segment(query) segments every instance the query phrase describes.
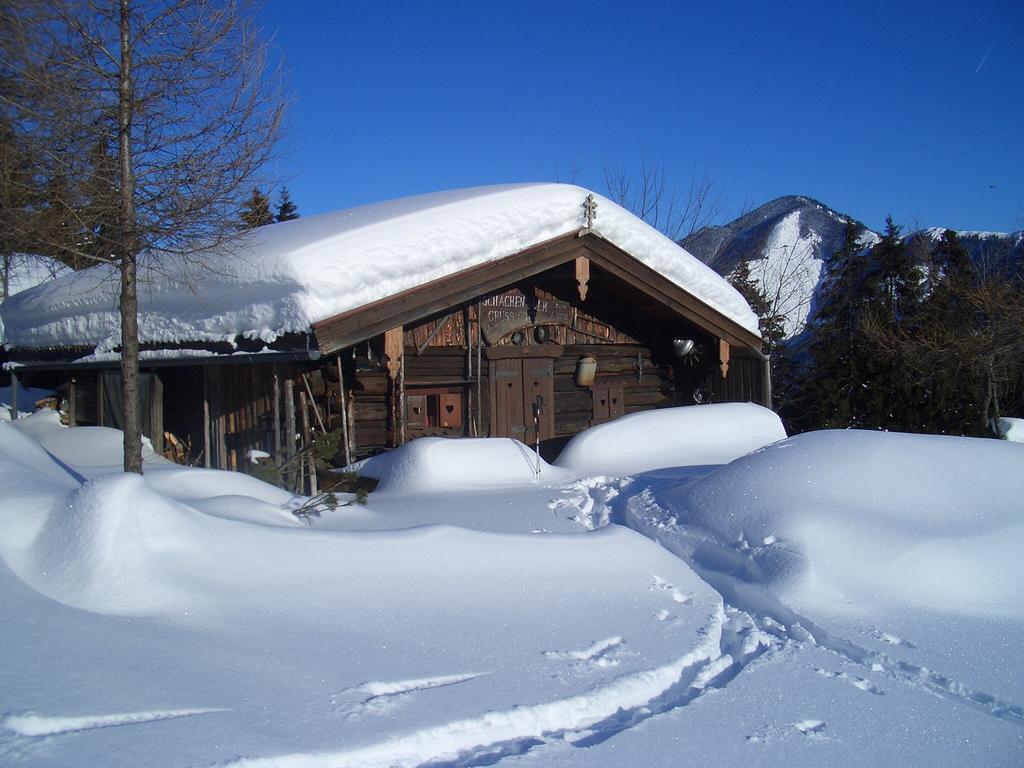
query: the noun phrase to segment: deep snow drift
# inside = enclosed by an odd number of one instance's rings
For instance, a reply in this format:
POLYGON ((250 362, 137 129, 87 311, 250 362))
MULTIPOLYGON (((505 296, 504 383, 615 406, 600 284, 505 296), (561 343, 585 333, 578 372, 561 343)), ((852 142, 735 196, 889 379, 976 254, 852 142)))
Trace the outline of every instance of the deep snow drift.
POLYGON ((680 467, 725 464, 754 450, 787 437, 778 415, 768 409, 749 403, 724 403, 690 407, 654 410, 628 415, 583 431, 571 439, 554 463, 572 472, 576 477, 599 475, 623 476, 665 467, 680 467))
MULTIPOLYGON (((699 441, 658 460, 651 440, 647 457, 660 469, 630 477, 583 477, 568 467, 542 467, 541 478, 510 441, 422 442, 375 463, 382 485, 365 506, 341 506, 304 525, 290 513, 303 500, 239 474, 151 463, 144 478, 121 475, 104 434, 62 428, 47 413, 0 426, 0 756, 4 766, 396 766, 447 765, 677 766, 689 756, 713 754, 720 765, 1015 765, 1024 751, 1024 686, 1019 661, 1024 587, 1011 553, 1023 551, 1024 447, 1005 442, 848 432, 812 434, 781 440, 764 415, 751 408, 717 412, 725 431, 767 446, 716 470, 720 449, 698 425, 714 408, 664 416, 699 441), (485 482, 432 474, 452 453, 469 475, 478 464, 492 468, 485 482)), ((613 457, 599 432, 574 448, 579 464, 613 457)))

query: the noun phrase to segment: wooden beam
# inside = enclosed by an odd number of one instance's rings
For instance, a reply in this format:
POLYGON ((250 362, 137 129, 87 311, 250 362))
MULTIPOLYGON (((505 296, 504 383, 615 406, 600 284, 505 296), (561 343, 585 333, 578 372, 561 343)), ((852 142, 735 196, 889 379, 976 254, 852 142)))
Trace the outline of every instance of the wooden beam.
POLYGON ((404 328, 400 325, 385 332, 384 337, 384 352, 387 359, 386 364, 389 376, 393 381, 397 378, 401 365, 404 352, 404 328))
POLYGON ((281 440, 281 395, 280 378, 277 365, 273 365, 272 378, 273 414, 273 460, 278 463, 281 458, 282 441, 281 440))
POLYGON ((347 398, 345 387, 345 381, 343 373, 343 364, 340 352, 336 360, 340 401, 340 413, 342 433, 343 449, 346 466, 352 463, 352 455, 349 432, 347 398))
POLYGON ((333 353, 401 325, 405 325, 505 288, 510 284, 551 269, 573 259, 581 247, 581 240, 571 233, 497 261, 476 266, 395 295, 314 323, 313 328, 318 346, 323 354, 333 353))
POLYGON ((203 389, 203 434, 204 456, 204 468, 212 468, 211 443, 211 417, 209 397, 208 366, 202 366, 203 389))
POLYGON ((19 419, 19 380, 17 374, 12 371, 10 375, 11 401, 11 421, 19 419))
POLYGON ((606 272, 650 296, 674 313, 683 317, 708 332, 737 346, 761 349, 760 337, 722 314, 635 257, 594 233, 577 231, 551 240, 502 259, 473 267, 312 324, 318 346, 323 354, 333 353, 400 325, 406 325, 460 305, 581 257, 596 265, 606 272))
POLYGON ((295 445, 296 423, 295 415, 294 380, 289 376, 284 382, 285 435, 284 433, 285 463, 289 468, 285 475, 286 486, 294 490, 296 486, 293 482, 295 471, 293 460, 295 456, 295 445))
POLYGON ((730 346, 729 342, 723 339, 719 339, 719 361, 721 373, 723 379, 728 376, 730 356, 730 346))
POLYGON ((150 398, 152 443, 155 453, 162 456, 165 450, 163 409, 164 391, 163 383, 157 371, 152 371, 151 376, 151 389, 150 398))
POLYGON ((68 381, 68 426, 73 427, 77 426, 77 403, 76 380, 73 376, 68 381))
POLYGON ((577 256, 575 260, 575 276, 577 283, 579 297, 581 302, 586 301, 589 286, 590 270, 590 260, 585 256, 577 256))

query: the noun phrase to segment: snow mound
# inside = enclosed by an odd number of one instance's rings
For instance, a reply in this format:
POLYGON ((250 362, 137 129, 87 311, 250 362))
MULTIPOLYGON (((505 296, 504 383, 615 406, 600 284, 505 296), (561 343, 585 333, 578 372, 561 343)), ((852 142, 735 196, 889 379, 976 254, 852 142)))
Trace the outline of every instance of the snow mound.
POLYGON ((714 570, 730 571, 785 593, 794 604, 848 608, 871 601, 962 615, 1024 617, 1024 570, 1019 566, 1024 547, 1024 456, 1018 446, 995 440, 855 431, 825 431, 796 436, 742 458, 701 479, 666 492, 661 500, 683 524, 709 532, 722 547, 698 549, 694 556, 699 563, 714 570))
MULTIPOLYGON (((241 235, 229 250, 198 255, 188 259, 156 258, 140 263, 139 332, 142 342, 233 341, 239 336, 270 342, 287 332, 307 332, 312 323, 503 257, 583 228, 586 189, 567 184, 518 184, 455 190, 411 197, 273 224, 241 235)), ((9 299, 2 308, 10 346, 31 347, 94 344, 101 353, 119 345, 116 272, 108 267, 98 267, 53 280, 9 299)), ((723 278, 671 240, 613 202, 595 194, 600 206, 595 229, 605 238, 750 331, 758 334, 757 319, 744 299, 723 278)))
MULTIPOLYGON (((443 492, 496 487, 532 485, 538 483, 536 454, 524 444, 510 438, 476 438, 454 439, 425 437, 414 440, 396 449, 352 465, 361 475, 380 480, 375 493, 388 491, 443 492)), ((546 482, 564 479, 565 473, 540 460, 540 480, 546 482)))
POLYGON ((1011 442, 1024 443, 1024 418, 1003 417, 999 419, 999 427, 1004 439, 1011 442))
POLYGON ((213 517, 274 526, 302 526, 301 522, 288 509, 301 498, 287 491, 240 472, 207 469, 170 465, 151 468, 147 468, 144 479, 156 492, 213 517))
MULTIPOLYGON (((73 467, 84 475, 93 476, 97 471, 118 470, 123 464, 123 431, 109 427, 87 426, 69 428, 62 424, 58 412, 48 409, 44 409, 11 423, 13 427, 34 440, 45 450, 60 462, 73 467)), ((143 437, 143 459, 145 467, 171 465, 169 461, 154 452, 149 439, 143 437)))
POLYGON ((197 513, 155 492, 141 476, 131 474, 107 475, 88 482, 67 496, 63 505, 52 512, 33 544, 31 565, 20 574, 33 588, 64 603, 95 612, 113 614, 143 614, 196 605, 196 598, 175 586, 175 568, 166 567, 176 556, 189 552, 203 536, 204 528, 197 513))
POLYGON ((776 414, 768 409, 749 403, 724 403, 648 411, 624 416, 581 432, 570 440, 554 463, 578 476, 610 475, 619 477, 660 468, 725 464, 752 451, 786 437, 784 427, 776 414))

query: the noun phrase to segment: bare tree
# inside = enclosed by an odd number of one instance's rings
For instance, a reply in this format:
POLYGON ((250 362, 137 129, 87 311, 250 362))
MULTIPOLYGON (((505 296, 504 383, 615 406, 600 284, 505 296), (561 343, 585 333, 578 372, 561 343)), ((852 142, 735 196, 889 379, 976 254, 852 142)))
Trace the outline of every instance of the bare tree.
POLYGON ((798 241, 791 245, 782 245, 774 248, 762 258, 751 261, 751 273, 766 300, 768 316, 783 318, 784 336, 788 338, 800 332, 807 321, 814 290, 820 274, 821 264, 814 259, 813 242, 798 241))
POLYGON ((604 181, 607 194, 611 199, 672 239, 677 241, 710 224, 721 215, 724 209, 724 202, 714 191, 714 184, 707 176, 699 177, 693 172, 686 188, 682 188, 668 178, 663 163, 650 162, 641 157, 639 173, 635 175, 618 166, 604 165, 604 181))
POLYGON ((137 284, 140 259, 157 267, 165 258, 199 259, 201 254, 228 247, 237 231, 241 204, 275 149, 285 105, 274 78, 267 75, 267 46, 260 40, 251 11, 243 0, 50 0, 46 3, 9 0, 3 13, 19 32, 4 36, 16 63, 10 71, 15 86, 3 89, 3 107, 55 178, 67 179, 69 192, 46 201, 73 223, 76 236, 52 243, 62 254, 106 265, 120 285, 121 349, 124 420, 124 470, 142 472, 141 436, 138 409, 138 325, 137 284))

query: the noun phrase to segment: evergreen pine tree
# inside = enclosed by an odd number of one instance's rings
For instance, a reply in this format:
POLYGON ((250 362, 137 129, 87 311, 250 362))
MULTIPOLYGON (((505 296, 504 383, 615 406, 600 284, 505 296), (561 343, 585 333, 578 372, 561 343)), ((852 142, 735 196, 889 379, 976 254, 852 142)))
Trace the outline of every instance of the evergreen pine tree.
POLYGON ((900 339, 914 336, 921 319, 920 315, 924 290, 924 276, 915 256, 900 235, 900 229, 889 216, 886 220, 886 231, 882 238, 871 250, 872 268, 878 289, 877 300, 870 302, 862 339, 865 351, 864 381, 859 413, 865 427, 903 431, 927 431, 929 389, 918 373, 911 370, 904 359, 906 346, 900 339))
POLYGON ((274 217, 271 211, 269 198, 258 188, 253 188, 252 194, 242 207, 241 217, 244 228, 252 229, 269 224, 274 223, 274 217))
POLYGON ((976 309, 972 304, 972 294, 978 284, 978 277, 971 258, 953 230, 946 230, 931 259, 931 293, 922 305, 921 317, 913 335, 907 342, 912 364, 926 373, 924 377, 926 410, 922 415, 922 422, 926 431, 948 434, 977 434, 977 414, 985 397, 987 384, 980 366, 970 364, 962 351, 981 336, 976 309), (949 365, 932 359, 935 350, 945 350, 947 355, 954 355, 963 364, 949 365))
POLYGON ((287 187, 282 186, 279 196, 279 201, 275 218, 277 222, 281 222, 299 218, 297 206, 292 200, 287 187))
POLYGON ((827 259, 828 274, 815 320, 810 326, 809 364, 805 370, 794 417, 795 424, 800 428, 842 428, 861 425, 861 411, 864 399, 864 386, 871 364, 864 342, 863 329, 866 311, 875 295, 875 287, 869 263, 857 239, 856 224, 847 221, 842 248, 827 259))
POLYGON ((886 219, 886 231, 880 242, 873 247, 871 254, 876 266, 881 289, 882 309, 885 321, 897 325, 911 318, 920 304, 923 293, 922 285, 924 276, 912 253, 900 236, 900 228, 889 215, 886 219))
POLYGON ((976 283, 976 272, 973 262, 954 231, 946 230, 932 257, 932 269, 933 279, 932 292, 926 303, 929 314, 941 316, 950 322, 962 322, 967 319, 965 315, 969 311, 966 300, 967 291, 976 283))

